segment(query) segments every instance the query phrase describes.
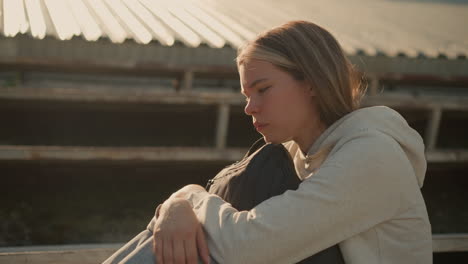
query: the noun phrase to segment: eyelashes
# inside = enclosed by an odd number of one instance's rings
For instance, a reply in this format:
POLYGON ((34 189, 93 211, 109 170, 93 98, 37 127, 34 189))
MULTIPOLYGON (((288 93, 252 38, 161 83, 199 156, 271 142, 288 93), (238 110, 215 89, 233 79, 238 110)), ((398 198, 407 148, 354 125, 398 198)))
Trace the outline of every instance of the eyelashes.
POLYGON ((267 87, 259 89, 258 92, 261 94, 265 93, 270 87, 271 89, 271 86, 267 86, 267 87))
MULTIPOLYGON (((257 92, 261 95, 265 93, 266 92, 268 92, 266 91, 272 87, 271 85, 263 88, 258 89, 257 92)), ((250 99, 250 97, 246 96, 245 95, 245 100, 247 103, 250 99)))

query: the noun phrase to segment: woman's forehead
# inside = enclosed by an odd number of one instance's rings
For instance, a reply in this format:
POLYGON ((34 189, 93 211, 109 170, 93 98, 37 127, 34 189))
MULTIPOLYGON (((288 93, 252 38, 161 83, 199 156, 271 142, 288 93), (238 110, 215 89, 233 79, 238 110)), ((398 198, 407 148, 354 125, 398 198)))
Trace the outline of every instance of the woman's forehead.
POLYGON ((263 71, 274 70, 275 68, 273 64, 269 62, 261 60, 249 60, 239 66, 239 69, 241 69, 245 72, 259 72, 263 71))
POLYGON ((279 70, 272 64, 265 61, 253 60, 239 66, 239 72, 241 81, 241 85, 245 87, 245 88, 249 88, 253 86, 258 83, 258 80, 265 79, 269 79, 278 74, 279 70))

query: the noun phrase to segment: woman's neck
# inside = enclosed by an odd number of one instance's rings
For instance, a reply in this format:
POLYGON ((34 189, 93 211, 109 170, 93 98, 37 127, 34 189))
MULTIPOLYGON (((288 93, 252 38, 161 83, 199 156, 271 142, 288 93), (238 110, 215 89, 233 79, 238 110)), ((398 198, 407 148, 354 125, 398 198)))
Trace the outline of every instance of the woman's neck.
POLYGON ((294 140, 301 150, 304 155, 308 155, 307 154, 309 150, 315 142, 326 129, 326 125, 323 122, 319 121, 317 122, 313 122, 309 123, 302 131, 304 132, 302 134, 297 136, 294 140))

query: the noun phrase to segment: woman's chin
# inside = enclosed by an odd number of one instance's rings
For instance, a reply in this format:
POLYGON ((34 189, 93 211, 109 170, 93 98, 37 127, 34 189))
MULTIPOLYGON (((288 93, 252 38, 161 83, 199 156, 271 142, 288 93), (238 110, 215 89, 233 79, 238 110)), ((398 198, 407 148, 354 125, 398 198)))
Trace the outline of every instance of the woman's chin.
POLYGON ((281 140, 268 135, 263 135, 264 140, 266 143, 279 144, 285 142, 281 140))

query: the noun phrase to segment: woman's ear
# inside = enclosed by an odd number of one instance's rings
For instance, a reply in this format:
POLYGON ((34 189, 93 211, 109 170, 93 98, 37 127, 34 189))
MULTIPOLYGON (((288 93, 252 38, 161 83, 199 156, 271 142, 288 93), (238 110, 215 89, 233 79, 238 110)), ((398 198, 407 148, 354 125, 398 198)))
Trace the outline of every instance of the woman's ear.
POLYGON ((313 88, 309 89, 309 93, 311 97, 315 97, 316 96, 315 89, 311 89, 313 88))
POLYGON ((316 96, 315 88, 310 84, 307 81, 303 80, 302 83, 303 87, 306 89, 306 93, 310 94, 309 95, 309 96, 314 97, 316 96))
POLYGON ((308 85, 308 88, 309 94, 311 97, 315 97, 316 96, 316 92, 315 88, 311 85, 308 85))

